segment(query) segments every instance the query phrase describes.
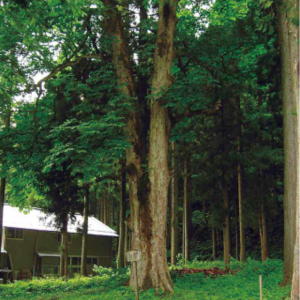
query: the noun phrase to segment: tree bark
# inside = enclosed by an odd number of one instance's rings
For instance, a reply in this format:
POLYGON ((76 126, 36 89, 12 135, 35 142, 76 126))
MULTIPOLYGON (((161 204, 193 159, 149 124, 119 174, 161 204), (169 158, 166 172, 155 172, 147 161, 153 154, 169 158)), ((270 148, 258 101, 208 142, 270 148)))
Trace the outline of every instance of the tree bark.
POLYGON ((125 249, 125 238, 126 240, 125 231, 125 227, 126 207, 126 176, 125 165, 123 162, 121 170, 121 195, 119 213, 119 238, 118 247, 117 268, 121 268, 125 267, 125 253, 127 249, 125 249))
POLYGON ((260 207, 259 224, 260 241, 261 245, 261 257, 262 261, 265 261, 268 257, 269 256, 268 249, 267 230, 267 228, 265 212, 264 204, 262 203, 260 207))
MULTIPOLYGON (((166 258, 166 231, 167 199, 169 179, 168 160, 168 149, 169 127, 168 113, 166 109, 159 101, 162 97, 163 92, 172 84, 170 70, 173 57, 173 42, 176 20, 176 12, 177 0, 159 0, 159 15, 156 45, 154 56, 154 66, 151 84, 150 111, 150 127, 149 131, 142 126, 140 115, 141 110, 139 106, 142 101, 136 101, 137 94, 131 66, 133 65, 129 51, 123 22, 119 11, 111 1, 105 0, 104 3, 107 9, 107 24, 106 28, 112 37, 113 62, 118 80, 119 91, 132 102, 134 109, 129 115, 127 126, 127 133, 132 146, 128 148, 126 156, 129 187, 129 195, 131 214, 132 249, 141 251, 142 259, 137 263, 138 273, 138 285, 140 289, 159 288, 167 292, 173 291, 166 258), (149 151, 145 150, 147 143, 147 136, 149 136, 149 151), (148 161, 148 170, 144 170, 144 166, 148 161)), ((135 287, 135 272, 131 272, 130 286, 135 287)), ((122 6, 122 1, 117 4, 122 6)))
POLYGON ((296 234, 296 204, 299 199, 299 137, 299 80, 298 74, 299 70, 299 28, 296 23, 299 18, 299 3, 295 0, 282 1, 280 8, 280 34, 282 66, 282 87, 284 135, 284 278, 282 284, 287 284, 291 282, 293 271, 293 262, 296 234))
POLYGON ((82 276, 86 276, 87 274, 87 265, 86 261, 87 257, 87 252, 88 232, 88 225, 89 205, 89 189, 87 186, 85 190, 84 200, 83 219, 82 238, 81 258, 81 274, 82 276))
POLYGON ((171 213, 170 211, 171 217, 171 242, 170 240, 171 248, 171 264, 174 265, 176 264, 176 260, 178 253, 178 190, 177 173, 175 153, 176 149, 175 148, 175 142, 172 142, 171 145, 172 150, 171 165, 172 170, 171 183, 171 213))

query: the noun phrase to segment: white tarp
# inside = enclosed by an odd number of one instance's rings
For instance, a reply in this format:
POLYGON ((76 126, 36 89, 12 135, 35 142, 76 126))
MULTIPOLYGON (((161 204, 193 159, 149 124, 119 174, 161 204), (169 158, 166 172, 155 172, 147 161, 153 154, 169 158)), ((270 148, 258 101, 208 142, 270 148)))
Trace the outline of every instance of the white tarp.
MULTIPOLYGON (((39 209, 34 208, 29 211, 20 211, 17 207, 13 207, 7 204, 4 205, 3 222, 3 226, 12 228, 27 229, 45 231, 59 231, 55 225, 54 219, 55 219, 53 214, 48 215, 39 209)), ((115 231, 94 217, 88 217, 88 234, 92 235, 107 236, 116 237, 118 236, 115 231)), ((68 226, 68 233, 75 233, 79 232, 82 227, 83 219, 81 215, 77 214, 75 217, 75 221, 69 221, 68 226)))

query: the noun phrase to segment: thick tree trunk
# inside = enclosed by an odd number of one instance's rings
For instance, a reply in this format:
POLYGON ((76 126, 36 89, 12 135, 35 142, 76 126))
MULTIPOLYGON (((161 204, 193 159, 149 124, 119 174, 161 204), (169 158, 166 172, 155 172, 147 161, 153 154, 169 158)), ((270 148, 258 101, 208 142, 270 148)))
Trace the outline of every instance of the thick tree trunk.
POLYGON ((68 277, 68 234, 67 230, 68 218, 67 215, 61 229, 61 241, 60 252, 61 250, 60 257, 60 276, 64 278, 66 280, 68 277))
MULTIPOLYGON (((131 214, 132 249, 141 251, 142 258, 138 263, 138 285, 140 289, 159 288, 165 291, 172 291, 172 286, 167 264, 166 253, 166 235, 167 197, 169 180, 168 159, 168 151, 169 123, 167 109, 159 102, 163 92, 172 84, 170 70, 173 57, 173 42, 176 19, 176 12, 177 0, 160 0, 159 5, 159 15, 157 37, 154 59, 154 67, 151 86, 149 144, 148 161, 148 170, 144 171, 144 166, 147 161, 145 145, 147 145, 147 135, 141 123, 139 101, 133 101, 134 111, 128 116, 127 131, 132 147, 128 149, 126 157, 129 188, 129 195, 131 214)), ((106 27, 112 36, 113 62, 116 70, 120 92, 131 100, 137 96, 137 90, 135 86, 126 36, 124 30, 124 26, 120 12, 111 1, 105 0, 108 18, 106 27)), ((135 272, 131 272, 130 284, 135 288, 135 272)))
POLYGON ((265 261, 268 257, 268 249, 267 230, 266 218, 265 213, 264 204, 262 203, 260 207, 259 224, 260 243, 261 245, 261 257, 262 261, 265 261))
POLYGON ((190 207, 189 194, 189 176, 188 171, 189 173, 187 159, 184 160, 183 173, 184 171, 183 178, 183 239, 182 243, 183 247, 183 258, 186 263, 189 259, 189 216, 190 207))
POLYGON ((299 199, 299 157, 299 101, 299 80, 298 76, 299 66, 299 28, 296 23, 299 18, 299 2, 295 0, 282 1, 280 9, 280 30, 281 46, 282 68, 282 87, 283 109, 284 137, 284 278, 282 283, 286 284, 291 282, 293 271, 293 262, 296 233, 296 204, 299 199))
POLYGON ((86 276, 87 274, 87 265, 86 261, 87 257, 87 252, 88 232, 88 225, 89 205, 89 188, 87 187, 85 191, 84 200, 83 219, 82 237, 81 258, 81 274, 82 276, 86 276))
POLYGON ((125 164, 123 164, 121 170, 121 195, 119 213, 119 238, 118 247, 117 268, 121 268, 125 267, 125 253, 127 249, 125 249, 125 238, 126 240, 125 231, 125 227, 126 207, 126 177, 125 164))
POLYGON ((171 239, 170 243, 171 247, 171 264, 174 265, 176 264, 176 260, 178 253, 178 185, 177 178, 176 155, 175 142, 171 142, 172 151, 171 166, 172 170, 171 183, 171 190, 170 188, 171 194, 171 239))
POLYGON ((224 263, 226 268, 229 268, 230 262, 230 230, 229 211, 229 203, 228 192, 225 186, 223 186, 223 204, 224 212, 223 231, 223 253, 224 263))

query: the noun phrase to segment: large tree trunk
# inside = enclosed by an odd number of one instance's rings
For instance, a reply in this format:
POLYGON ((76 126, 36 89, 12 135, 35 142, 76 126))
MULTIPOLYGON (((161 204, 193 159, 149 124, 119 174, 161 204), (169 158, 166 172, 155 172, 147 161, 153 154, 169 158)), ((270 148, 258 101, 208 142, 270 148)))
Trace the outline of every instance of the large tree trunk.
POLYGON ((293 271, 293 262, 296 232, 296 204, 299 199, 299 152, 299 131, 298 127, 299 121, 299 80, 298 76, 299 66, 299 46, 299 28, 296 23, 299 18, 299 2, 295 0, 282 1, 280 9, 280 30, 281 46, 282 68, 282 86, 283 108, 284 138, 284 274, 283 285, 291 282, 293 271))
POLYGON ((177 178, 176 155, 175 142, 171 142, 172 151, 171 166, 172 170, 171 183, 171 190, 170 188, 171 196, 171 213, 170 211, 171 217, 171 239, 170 243, 171 247, 171 263, 172 265, 176 264, 176 258, 178 254, 178 185, 177 178))
POLYGON ((189 188, 189 176, 188 171, 189 173, 187 159, 184 160, 183 173, 184 171, 183 178, 183 239, 182 243, 183 247, 183 258, 186 263, 189 259, 189 227, 190 221, 190 209, 189 188))
POLYGON ((265 261, 268 257, 268 247, 267 232, 267 228, 265 212, 264 204, 262 203, 260 207, 259 224, 260 243, 261 245, 261 257, 262 261, 265 261))
MULTIPOLYGON (((116 71, 120 93, 132 100, 135 110, 129 114, 127 126, 127 133, 132 146, 127 151, 126 159, 129 188, 129 195, 131 214, 132 248, 141 251, 142 258, 138 263, 138 285, 140 289, 155 288, 160 288, 165 291, 172 291, 172 286, 167 264, 166 253, 166 228, 167 206, 167 196, 169 180, 168 159, 168 151, 169 123, 167 110, 159 101, 163 92, 172 84, 170 70, 173 57, 173 41, 176 19, 176 12, 177 0, 159 0, 159 16, 157 38, 154 59, 154 67, 151 85, 149 148, 148 157, 146 157, 147 134, 142 126, 140 118, 141 108, 140 110, 141 101, 134 101, 137 94, 131 66, 133 65, 130 58, 126 36, 124 30, 124 24, 120 12, 110 0, 104 0, 107 10, 107 24, 106 28, 112 36, 113 61, 116 71), (144 166, 148 159, 148 170, 144 170, 144 166)), ((130 286, 135 286, 135 272, 131 272, 130 286)), ((117 4, 122 6, 122 1, 117 4)))
POLYGON ((119 213, 119 238, 118 247, 117 268, 121 268, 125 267, 125 251, 126 253, 125 246, 125 237, 126 239, 125 232, 125 227, 126 207, 126 177, 125 164, 122 164, 121 173, 121 195, 119 213))
POLYGON ((87 274, 87 265, 86 261, 87 257, 87 252, 88 232, 88 225, 89 205, 89 189, 90 188, 86 187, 84 198, 83 220, 82 236, 81 259, 81 274, 82 276, 86 276, 87 274))
POLYGON ((291 299, 294 300, 300 300, 300 286, 299 288, 300 280, 300 275, 299 277, 300 269, 300 257, 299 259, 300 253, 300 213, 299 211, 300 207, 299 202, 298 200, 297 207, 297 219, 296 236, 297 234, 296 240, 294 254, 294 265, 292 283, 291 299))

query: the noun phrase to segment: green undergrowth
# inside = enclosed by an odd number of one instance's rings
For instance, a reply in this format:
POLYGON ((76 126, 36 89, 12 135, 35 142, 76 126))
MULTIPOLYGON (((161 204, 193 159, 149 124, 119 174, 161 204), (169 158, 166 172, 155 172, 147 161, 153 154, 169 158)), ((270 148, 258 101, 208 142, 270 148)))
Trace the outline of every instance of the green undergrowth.
MULTIPOLYGON (((218 261, 208 262, 194 261, 186 265, 182 263, 177 266, 172 266, 171 269, 172 278, 174 283, 174 294, 170 295, 165 295, 152 289, 141 293, 140 300, 209 300, 254 300, 259 299, 259 293, 258 278, 261 274, 263 278, 263 286, 264 300, 277 300, 288 299, 289 287, 280 288, 279 283, 282 278, 282 262, 279 260, 269 260, 264 263, 252 260, 248 260, 244 265, 234 260, 231 265, 231 269, 235 271, 234 274, 225 275, 214 278, 206 277, 203 273, 199 273, 184 275, 179 275, 176 270, 184 267, 191 268, 214 268, 212 267, 224 268, 223 263, 218 261)), ((134 293, 126 284, 129 275, 127 270, 117 271, 100 267, 96 270, 99 275, 94 277, 78 277, 65 282, 59 279, 38 279, 30 281, 0 286, 0 299, 11 300, 111 300, 134 300, 134 293)))

